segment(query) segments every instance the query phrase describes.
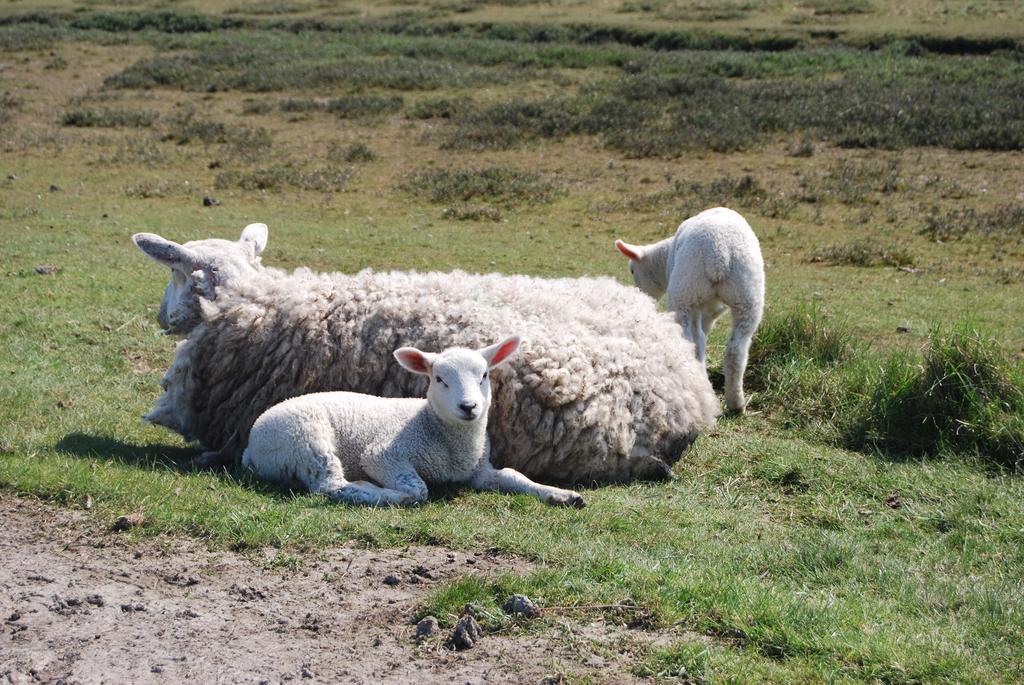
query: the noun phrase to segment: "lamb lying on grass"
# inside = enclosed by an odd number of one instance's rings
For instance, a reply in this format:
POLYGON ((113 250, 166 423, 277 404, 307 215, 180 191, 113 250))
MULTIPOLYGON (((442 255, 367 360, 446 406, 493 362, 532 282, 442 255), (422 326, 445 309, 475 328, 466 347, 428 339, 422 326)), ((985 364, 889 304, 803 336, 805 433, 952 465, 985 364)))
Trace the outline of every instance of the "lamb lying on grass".
POLYGON ((488 421, 493 463, 548 481, 580 482, 664 478, 700 431, 713 428, 719 406, 704 372, 671 316, 659 313, 651 299, 608 278, 548 279, 490 274, 393 272, 325 275, 300 269, 290 276, 266 268, 250 276, 221 282, 213 298, 196 299, 197 314, 181 311, 177 319, 200 321, 179 345, 172 365, 162 380, 165 392, 145 419, 176 431, 210 450, 203 458, 210 462, 238 459, 256 417, 278 402, 307 393, 344 390, 388 397, 423 397, 427 379, 402 372, 391 354, 400 343, 423 349, 480 348, 505 331, 516 330, 527 338, 515 360, 495 370, 492 383, 497 404, 488 421))
POLYGON ((253 427, 241 462, 263 479, 287 483, 298 482, 313 493, 322 493, 339 502, 369 506, 410 505, 426 501, 429 483, 468 482, 476 489, 530 494, 549 504, 584 507, 584 499, 576 492, 537 484, 513 469, 496 469, 491 465, 486 425, 491 400, 489 371, 505 362, 519 346, 519 338, 513 337, 477 351, 453 347, 439 354, 429 354, 407 346, 393 353, 403 368, 429 378, 426 400, 386 398, 347 392, 329 392, 304 395, 277 404, 259 417, 253 427))
POLYGON ((630 269, 637 287, 657 299, 667 292, 667 305, 676 315, 686 339, 694 343, 698 360, 705 365, 707 336, 718 317, 729 308, 733 322, 723 361, 726 405, 732 411, 743 412, 747 402, 743 389, 743 379, 752 338, 760 323, 763 311, 765 288, 764 266, 758 239, 745 219, 735 211, 722 207, 705 210, 681 223, 675 236, 647 246, 630 245, 618 239, 614 245, 630 260, 630 269))

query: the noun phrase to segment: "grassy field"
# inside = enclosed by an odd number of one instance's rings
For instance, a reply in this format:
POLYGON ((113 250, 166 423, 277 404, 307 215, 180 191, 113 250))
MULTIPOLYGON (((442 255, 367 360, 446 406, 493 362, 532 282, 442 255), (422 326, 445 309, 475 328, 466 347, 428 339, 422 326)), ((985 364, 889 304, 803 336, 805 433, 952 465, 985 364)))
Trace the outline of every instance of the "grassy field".
MULTIPOLYGON (((670 644, 637 657, 636 674, 686 682, 1013 683, 1024 673, 1024 490, 1019 473, 1024 445, 1024 9, 1007 1, 893 3, 883 0, 736 1, 664 0, 330 3, 302 0, 196 3, 12 1, 0 10, 0 488, 78 508, 89 495, 97 518, 143 510, 142 535, 189 535, 239 549, 279 546, 283 558, 350 538, 386 546, 419 542, 521 555, 538 564, 530 575, 460 582, 439 591, 422 611, 449 617, 470 599, 490 608, 515 588, 549 606, 635 604, 624 620, 672 635, 670 644), (749 415, 726 419, 677 466, 671 482, 588 488, 585 511, 550 510, 530 499, 450 490, 418 510, 365 511, 268 489, 239 472, 199 473, 188 467, 195 450, 137 418, 151 406, 174 349, 154 323, 166 275, 130 245, 130 233, 149 230, 176 240, 235 236, 249 221, 269 224, 268 265, 328 270, 456 268, 549 276, 611 274, 625 281, 629 272, 611 244, 617 236, 638 243, 665 237, 687 215, 720 203, 744 212, 759 235, 767 262, 768 316, 751 354, 749 415)), ((724 329, 713 336, 711 374, 717 380, 724 329)))

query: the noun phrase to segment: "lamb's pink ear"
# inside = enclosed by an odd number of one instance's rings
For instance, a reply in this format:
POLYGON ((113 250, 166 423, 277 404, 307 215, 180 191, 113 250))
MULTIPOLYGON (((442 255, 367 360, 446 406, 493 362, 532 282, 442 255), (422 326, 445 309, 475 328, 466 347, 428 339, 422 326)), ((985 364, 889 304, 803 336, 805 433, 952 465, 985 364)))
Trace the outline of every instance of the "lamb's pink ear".
POLYGON ((488 367, 492 368, 497 366, 508 360, 513 353, 517 350, 521 342, 520 336, 513 336, 495 344, 478 350, 478 352, 488 363, 488 367))
POLYGON ((628 244, 621 240, 615 240, 615 246, 620 252, 631 260, 638 261, 642 259, 643 253, 640 247, 628 244))
POLYGON ((401 366, 414 373, 425 375, 429 375, 431 371, 436 355, 422 352, 416 348, 408 347, 403 347, 393 352, 394 356, 401 366))

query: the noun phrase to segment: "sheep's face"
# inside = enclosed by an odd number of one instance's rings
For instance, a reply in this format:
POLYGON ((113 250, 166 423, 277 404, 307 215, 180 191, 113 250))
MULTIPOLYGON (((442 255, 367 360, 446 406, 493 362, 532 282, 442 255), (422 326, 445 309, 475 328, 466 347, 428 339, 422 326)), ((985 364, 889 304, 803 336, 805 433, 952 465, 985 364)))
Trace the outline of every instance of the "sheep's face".
POLYGON ((474 351, 462 348, 451 348, 439 354, 424 353, 414 348, 401 348, 394 353, 396 358, 405 369, 431 377, 426 398, 435 413, 446 423, 474 423, 486 419, 491 397, 490 370, 506 361, 521 343, 518 337, 512 337, 494 345, 474 351))
POLYGON ((654 299, 660 299, 665 293, 663 269, 651 259, 646 256, 644 248, 625 243, 618 239, 615 244, 618 250, 629 259, 629 269, 636 286, 654 299))
POLYGON ((259 256, 267 244, 267 227, 262 224, 252 224, 246 227, 238 241, 207 239, 178 244, 154 234, 143 233, 135 234, 132 239, 142 251, 159 263, 170 268, 171 276, 165 289, 158 315, 158 323, 168 334, 186 334, 200 321, 199 296, 211 299, 216 296, 216 288, 230 281, 250 277, 262 269, 259 256))

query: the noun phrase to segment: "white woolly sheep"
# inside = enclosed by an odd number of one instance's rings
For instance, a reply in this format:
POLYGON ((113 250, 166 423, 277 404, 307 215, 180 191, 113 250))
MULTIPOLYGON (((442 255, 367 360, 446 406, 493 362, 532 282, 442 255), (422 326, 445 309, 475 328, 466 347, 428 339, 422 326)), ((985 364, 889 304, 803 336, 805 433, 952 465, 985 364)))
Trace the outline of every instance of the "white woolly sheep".
POLYGON ((630 269, 637 287, 658 300, 667 292, 667 305, 676 315, 685 337, 695 345, 698 360, 706 366, 706 337, 717 319, 729 308, 733 322, 723 361, 726 406, 732 411, 743 412, 747 402, 743 389, 743 379, 752 338, 760 323, 763 311, 765 288, 764 266, 758 239, 748 223, 739 213, 725 207, 716 207, 702 212, 684 221, 674 236, 653 244, 644 246, 631 245, 617 239, 615 245, 630 261, 630 269))
POLYGON ((217 287, 225 282, 251 276, 263 270, 260 257, 267 244, 269 228, 263 223, 253 223, 245 227, 238 241, 207 239, 178 244, 151 233, 138 233, 132 236, 133 242, 146 254, 162 265, 171 268, 171 278, 165 290, 158 316, 158 321, 168 334, 185 334, 200 321, 198 297, 214 298, 217 287))
POLYGON ((489 372, 514 354, 520 339, 513 337, 477 351, 453 347, 438 354, 425 353, 409 346, 396 350, 393 355, 405 369, 429 378, 426 399, 385 398, 349 392, 314 393, 292 398, 267 410, 255 421, 241 462, 265 480, 302 484, 306 489, 348 504, 379 506, 418 504, 427 500, 428 484, 469 482, 474 489, 530 494, 549 504, 584 507, 584 499, 576 492, 538 484, 513 469, 492 467, 486 425, 491 398, 489 372))
POLYGON ((220 283, 214 299, 200 298, 199 323, 178 346, 174 361, 162 381, 165 392, 145 419, 178 432, 208 449, 207 462, 238 458, 257 416, 278 402, 302 394, 325 391, 350 391, 390 397, 422 397, 426 379, 401 372, 391 353, 400 343, 427 349, 480 348, 503 331, 516 330, 528 338, 514 361, 494 371, 495 408, 487 421, 494 465, 512 467, 534 478, 551 481, 612 481, 664 477, 700 431, 713 428, 719 407, 706 376, 672 318, 658 312, 651 299, 610 279, 542 279, 517 276, 398 272, 320 275, 301 269, 290 275, 268 268, 253 275, 220 283))

